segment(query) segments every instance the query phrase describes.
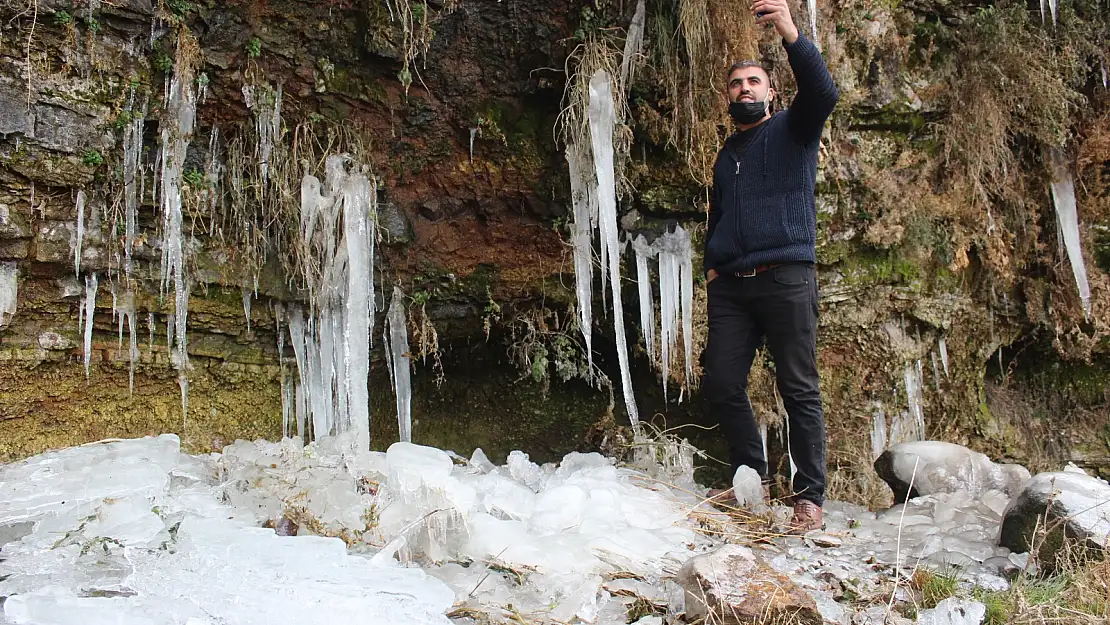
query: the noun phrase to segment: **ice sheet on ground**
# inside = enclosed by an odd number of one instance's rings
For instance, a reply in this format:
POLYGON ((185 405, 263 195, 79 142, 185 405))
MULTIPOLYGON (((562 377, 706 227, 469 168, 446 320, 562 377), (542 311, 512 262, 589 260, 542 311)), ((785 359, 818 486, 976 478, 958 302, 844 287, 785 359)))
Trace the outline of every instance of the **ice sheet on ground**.
MULTIPOLYGON (((639 597, 681 612, 682 593, 669 579, 688 557, 723 544, 718 534, 699 532, 703 525, 728 521, 701 504, 705 493, 692 480, 692 447, 642 446, 628 466, 594 453, 569 453, 559 464, 536 465, 524 452, 515 452, 500 466, 476 449, 469 461, 439 449, 397 442, 386 452, 354 452, 352 430, 342 438, 324 438, 306 447, 290 438, 279 443, 238 441, 217 454, 193 457, 181 453, 175 436, 95 444, 46 454, 0 468, 0 595, 8 596, 3 617, 14 623, 331 623, 448 623, 444 613, 455 607, 506 618, 508 604, 525 617, 614 624, 627 622, 627 607, 639 597), (294 527, 295 536, 280 536, 265 526, 294 527)), ((930 494, 879 514, 838 502, 826 503, 826 532, 842 543, 828 548, 784 538, 759 548, 764 558, 811 594, 829 620, 846 622, 830 597, 850 585, 860 597, 889 595, 893 570, 960 563, 962 578, 988 588, 1005 588, 999 569, 1023 560, 992 542, 1009 497, 995 490, 973 497, 966 492, 930 494)))

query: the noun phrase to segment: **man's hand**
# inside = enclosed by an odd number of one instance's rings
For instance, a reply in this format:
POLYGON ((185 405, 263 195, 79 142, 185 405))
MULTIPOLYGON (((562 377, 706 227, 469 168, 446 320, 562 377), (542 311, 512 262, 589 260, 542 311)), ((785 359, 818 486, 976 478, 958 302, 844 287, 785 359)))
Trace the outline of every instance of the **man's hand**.
POLYGON ((711 282, 718 277, 718 272, 714 269, 709 269, 707 273, 707 286, 711 282))
POLYGON ((757 24, 765 24, 770 23, 774 25, 777 31, 787 44, 792 44, 798 39, 799 33, 792 19, 786 0, 754 0, 751 9, 757 24), (762 14, 761 18, 757 14, 762 14))

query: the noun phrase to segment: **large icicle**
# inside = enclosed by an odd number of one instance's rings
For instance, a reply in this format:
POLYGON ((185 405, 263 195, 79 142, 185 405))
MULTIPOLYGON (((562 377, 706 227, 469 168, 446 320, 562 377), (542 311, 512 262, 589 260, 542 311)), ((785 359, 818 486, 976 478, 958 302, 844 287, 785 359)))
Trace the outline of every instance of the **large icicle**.
POLYGON ((631 88, 631 82, 634 77, 636 61, 636 57, 640 55, 643 47, 646 13, 646 5, 645 0, 638 0, 636 8, 627 33, 620 71, 620 87, 626 91, 631 88))
POLYGON ((685 380, 686 386, 689 387, 693 372, 692 366, 693 360, 692 324, 693 316, 693 271, 692 248, 689 234, 680 227, 676 227, 675 234, 677 244, 675 252, 680 270, 680 280, 682 327, 684 348, 685 380))
POLYGON ((85 216, 86 196, 83 189, 78 191, 76 199, 76 210, 77 214, 76 223, 76 242, 74 250, 74 267, 76 276, 80 276, 80 266, 83 249, 83 242, 85 226, 85 216))
POLYGON ((631 423, 636 428, 639 423, 638 412, 632 387, 627 349, 621 293, 620 268, 620 251, 618 241, 616 194, 613 149, 613 129, 616 119, 610 76, 603 70, 599 70, 591 78, 589 86, 589 121, 595 168, 597 172, 599 217, 599 224, 608 262, 608 274, 612 292, 615 331, 624 398, 631 423))
POLYGON ((98 291, 98 278, 96 273, 91 273, 85 277, 86 291, 84 302, 84 325, 83 348, 84 364, 87 381, 89 379, 92 345, 92 338, 97 291, 98 291))
POLYGON ((136 224, 141 191, 139 181, 141 174, 142 139, 145 122, 142 113, 136 114, 133 110, 131 121, 127 123, 124 129, 123 145, 124 151, 123 169, 125 224, 124 249, 124 266, 125 276, 130 277, 132 266, 132 257, 137 228, 136 224))
POLYGON ((658 248, 658 263, 661 331, 660 340, 661 366, 664 395, 666 399, 671 367, 671 356, 677 343, 681 311, 679 288, 680 271, 677 256, 673 251, 671 235, 664 235, 654 243, 658 248))
POLYGON ((642 234, 633 239, 632 245, 636 260, 640 315, 641 332, 644 342, 645 352, 650 362, 654 363, 657 356, 656 346, 655 319, 655 305, 652 294, 650 270, 648 262, 650 258, 656 255, 656 251, 649 245, 642 234))
POLYGON ((569 145, 566 154, 570 176, 571 196, 573 208, 573 224, 572 241, 579 323, 585 343, 590 374, 593 372, 592 349, 592 288, 593 284, 592 241, 592 230, 596 217, 591 213, 590 188, 595 184, 589 169, 585 153, 580 146, 569 145))
POLYGON ((1066 158, 1062 150, 1054 148, 1049 150, 1049 162, 1052 176, 1051 189, 1058 225, 1070 265, 1071 264, 1085 316, 1089 317, 1091 309, 1090 298, 1090 290, 1081 247, 1078 218, 1074 186, 1066 158))
POLYGON ((172 283, 175 304, 173 313, 175 351, 173 360, 178 372, 178 380, 181 391, 183 417, 188 413, 188 358, 186 333, 189 291, 183 240, 183 223, 181 190, 183 170, 188 146, 194 129, 196 103, 191 70, 183 63, 179 62, 169 88, 162 138, 162 177, 161 194, 163 242, 161 272, 161 286, 163 294, 172 283))
POLYGON ((660 346, 664 393, 666 397, 672 356, 677 345, 679 327, 683 334, 685 382, 688 387, 692 373, 693 274, 692 252, 689 234, 679 226, 673 232, 669 232, 658 238, 652 246, 658 253, 661 331, 660 346))
POLYGON ((402 442, 412 442, 411 396, 411 364, 409 356, 408 331, 405 309, 405 296, 399 287, 395 287, 387 314, 387 351, 395 390, 399 437, 402 442))
POLYGON ((297 362, 301 382, 295 388, 298 427, 310 419, 315 438, 354 429, 352 441, 360 450, 368 450, 370 441, 368 377, 374 307, 373 264, 375 233, 376 194, 370 180, 358 170, 347 173, 349 157, 334 155, 326 159, 326 185, 309 173, 303 178, 301 189, 301 257, 312 260, 304 266, 311 308, 303 313, 299 307, 291 307, 288 313, 288 327, 297 362))
POLYGON ((345 234, 344 238, 347 260, 347 290, 344 299, 346 306, 345 348, 347 373, 344 378, 349 381, 349 394, 340 400, 347 405, 350 424, 357 433, 358 451, 366 451, 370 445, 368 380, 370 339, 373 323, 373 245, 374 231, 371 217, 376 211, 376 196, 368 179, 362 175, 355 174, 345 179, 343 194, 345 234))

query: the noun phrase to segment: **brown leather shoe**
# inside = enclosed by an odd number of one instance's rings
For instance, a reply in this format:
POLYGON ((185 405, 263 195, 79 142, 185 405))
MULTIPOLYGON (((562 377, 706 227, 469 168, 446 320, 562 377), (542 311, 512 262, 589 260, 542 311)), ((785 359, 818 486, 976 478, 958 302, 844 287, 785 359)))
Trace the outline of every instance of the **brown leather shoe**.
POLYGON ((798 498, 793 507, 793 514, 789 526, 788 533, 792 535, 802 535, 813 530, 818 530, 823 528, 823 515, 822 508, 810 500, 798 498))

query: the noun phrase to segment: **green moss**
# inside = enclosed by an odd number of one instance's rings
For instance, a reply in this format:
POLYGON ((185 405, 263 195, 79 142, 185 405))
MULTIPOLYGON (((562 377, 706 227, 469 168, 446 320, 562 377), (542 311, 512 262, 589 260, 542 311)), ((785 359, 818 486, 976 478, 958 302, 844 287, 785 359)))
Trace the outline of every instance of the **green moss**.
POLYGON ((918 264, 902 256, 895 250, 862 250, 853 254, 846 254, 841 265, 847 283, 863 286, 869 286, 879 284, 900 284, 920 287, 919 282, 922 276, 922 270, 918 264))
POLYGON ((88 150, 83 153, 82 158, 83 164, 93 167, 99 167, 105 162, 103 156, 97 150, 88 150))

